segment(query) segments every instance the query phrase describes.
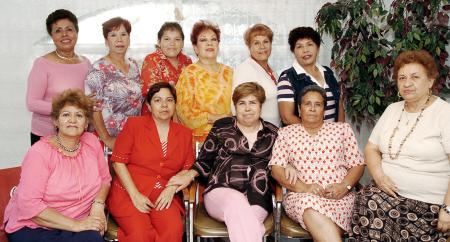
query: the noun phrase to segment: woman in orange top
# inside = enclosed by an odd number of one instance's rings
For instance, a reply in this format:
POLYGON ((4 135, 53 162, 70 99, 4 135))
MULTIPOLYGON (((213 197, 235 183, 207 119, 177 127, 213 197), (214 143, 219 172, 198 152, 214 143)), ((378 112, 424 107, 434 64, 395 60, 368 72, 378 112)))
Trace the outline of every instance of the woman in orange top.
POLYGON ((231 94, 232 78, 233 72, 231 68, 221 63, 216 62, 219 50, 220 32, 218 26, 210 22, 202 20, 194 24, 191 34, 191 40, 194 50, 198 57, 198 61, 190 65, 184 69, 176 86, 179 100, 177 104, 177 111, 178 119, 185 125, 193 130, 194 141, 199 141, 203 142, 210 130, 214 122, 219 119, 231 115, 230 104, 231 106, 231 94))
MULTIPOLYGON (((143 83, 142 88, 142 94, 145 98, 149 89, 153 84, 160 82, 166 82, 172 85, 176 84, 179 78, 181 72, 187 65, 192 64, 192 60, 182 52, 184 44, 184 34, 180 25, 175 22, 165 22, 161 27, 157 34, 158 40, 156 48, 156 51, 146 56, 142 65, 141 78, 143 83)), ((148 110, 145 106, 142 109, 142 114, 147 114, 148 110)))
POLYGON ((117 138, 112 156, 113 166, 117 175, 113 181, 107 203, 109 210, 119 225, 118 238, 120 242, 178 242, 182 240, 183 228, 182 218, 183 208, 181 201, 175 194, 178 186, 166 186, 169 179, 175 175, 182 174, 191 167, 194 160, 192 141, 192 132, 184 126, 170 121, 175 111, 176 95, 175 89, 170 84, 162 82, 153 85, 148 92, 146 102, 151 114, 143 116, 129 118, 122 131, 117 138))

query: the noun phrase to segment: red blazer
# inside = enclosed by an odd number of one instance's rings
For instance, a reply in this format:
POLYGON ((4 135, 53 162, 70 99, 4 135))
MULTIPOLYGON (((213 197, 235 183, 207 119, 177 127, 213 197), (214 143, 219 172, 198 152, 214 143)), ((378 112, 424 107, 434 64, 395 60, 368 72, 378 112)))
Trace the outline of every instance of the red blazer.
MULTIPOLYGON (((148 197, 155 188, 155 184, 159 182, 163 188, 170 178, 180 171, 189 169, 194 162, 194 158, 192 140, 192 131, 178 123, 170 122, 168 137, 167 152, 167 157, 164 157, 160 141, 155 123, 151 115, 146 115, 137 117, 129 117, 123 129, 117 137, 111 160, 114 162, 125 163, 134 183, 139 191, 144 195, 148 197)), ((135 209, 128 194, 122 186, 118 177, 114 177, 108 199, 108 205, 109 209, 113 215, 123 214, 129 209, 135 209)), ((181 211, 184 207, 179 203, 181 211)))

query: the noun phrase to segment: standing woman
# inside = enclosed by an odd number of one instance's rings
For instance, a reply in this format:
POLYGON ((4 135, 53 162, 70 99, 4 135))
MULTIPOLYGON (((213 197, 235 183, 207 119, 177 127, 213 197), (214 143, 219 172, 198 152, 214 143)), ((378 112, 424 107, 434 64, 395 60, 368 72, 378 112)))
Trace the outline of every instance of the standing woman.
POLYGON ((255 82, 259 84, 264 88, 266 96, 266 100, 262 107, 261 116, 264 120, 270 122, 276 126, 280 126, 280 118, 278 110, 277 93, 277 75, 269 65, 268 60, 271 54, 272 47, 273 33, 269 27, 263 24, 256 24, 245 31, 244 37, 245 43, 249 49, 250 53, 250 57, 238 66, 235 70, 233 77, 233 90, 240 84, 246 82, 255 82))
POLYGON ((130 58, 126 58, 126 53, 130 43, 130 38, 131 26, 128 20, 119 17, 115 17, 107 21, 102 24, 105 43, 109 49, 109 53, 94 63, 87 77, 86 84, 86 93, 92 95, 95 100, 93 120, 94 127, 98 135, 105 145, 111 149, 113 149, 116 136, 119 134, 129 116, 135 116, 140 114, 142 102, 139 68, 136 61, 130 58))
POLYGON ((298 27, 290 31, 288 41, 290 46, 290 50, 294 53, 295 59, 292 67, 282 72, 278 82, 278 102, 281 119, 283 124, 287 125, 301 122, 299 112, 297 108, 299 104, 298 95, 304 87, 311 85, 317 85, 325 89, 327 97, 324 118, 324 122, 332 122, 336 121, 341 122, 345 122, 345 114, 342 97, 339 86, 332 70, 328 67, 317 64, 317 59, 319 51, 321 40, 320 34, 310 27, 298 27))
MULTIPOLYGON (((149 89, 153 84, 160 82, 166 82, 175 86, 179 78, 181 71, 188 65, 192 64, 192 60, 187 56, 181 52, 184 45, 184 34, 180 25, 175 22, 165 22, 158 32, 158 42, 156 51, 146 56, 143 63, 141 73, 141 78, 143 83, 142 90, 142 96, 145 98, 149 89)), ((142 114, 148 113, 148 109, 145 105, 142 109, 142 114)))
POLYGON ((219 52, 220 30, 217 25, 205 20, 202 20, 194 24, 191 34, 191 40, 194 50, 198 57, 198 61, 190 65, 184 69, 176 86, 178 95, 177 112, 179 120, 185 125, 193 130, 194 141, 198 141, 203 142, 216 120, 231 115, 231 92, 233 71, 230 67, 218 62, 217 57, 219 52))
POLYGON ((70 88, 76 88, 83 89, 85 79, 90 67, 90 60, 76 54, 74 49, 77 41, 78 33, 78 21, 76 17, 72 12, 63 9, 59 9, 49 14, 46 20, 46 25, 47 31, 52 39, 55 46, 55 50, 45 55, 38 58, 34 61, 33 66, 28 78, 26 101, 28 110, 32 112, 31 133, 31 142, 32 146, 36 142, 43 136, 55 135, 55 131, 50 113, 52 99, 61 92, 70 88))

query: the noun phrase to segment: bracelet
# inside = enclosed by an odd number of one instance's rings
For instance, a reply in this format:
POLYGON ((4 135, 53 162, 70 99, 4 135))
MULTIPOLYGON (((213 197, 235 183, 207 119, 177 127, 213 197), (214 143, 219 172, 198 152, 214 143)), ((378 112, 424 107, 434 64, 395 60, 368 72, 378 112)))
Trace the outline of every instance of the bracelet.
POLYGON ((92 203, 92 205, 97 204, 95 203, 100 204, 104 206, 105 206, 105 202, 100 200, 93 200, 92 203))

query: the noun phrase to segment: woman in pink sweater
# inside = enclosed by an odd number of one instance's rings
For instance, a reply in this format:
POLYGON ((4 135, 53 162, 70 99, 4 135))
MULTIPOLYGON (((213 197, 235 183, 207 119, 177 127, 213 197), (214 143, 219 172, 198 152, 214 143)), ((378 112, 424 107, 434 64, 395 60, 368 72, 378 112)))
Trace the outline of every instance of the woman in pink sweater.
POLYGON ((55 50, 44 55, 35 60, 28 78, 26 101, 28 110, 32 112, 31 137, 31 144, 37 142, 41 137, 55 134, 55 130, 50 116, 52 99, 57 95, 63 91, 70 88, 78 88, 84 90, 84 81, 91 65, 88 59, 82 56, 77 55, 74 50, 77 41, 78 25, 78 21, 75 15, 67 10, 59 9, 48 15, 46 22, 47 31, 53 41, 55 46, 55 50))

